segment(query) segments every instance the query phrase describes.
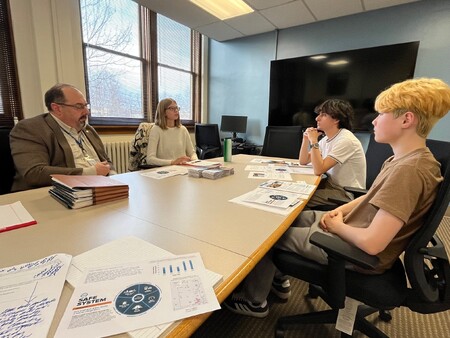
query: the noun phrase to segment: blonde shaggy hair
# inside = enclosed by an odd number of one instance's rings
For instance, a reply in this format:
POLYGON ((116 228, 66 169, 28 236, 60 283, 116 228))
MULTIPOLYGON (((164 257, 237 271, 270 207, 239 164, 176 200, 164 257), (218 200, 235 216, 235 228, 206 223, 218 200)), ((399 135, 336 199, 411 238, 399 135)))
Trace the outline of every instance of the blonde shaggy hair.
POLYGON ((418 78, 404 81, 393 85, 379 94, 375 102, 375 110, 384 113, 393 113, 394 117, 398 117, 407 112, 411 112, 418 118, 417 133, 421 137, 426 138, 437 121, 446 115, 450 109, 450 88, 446 83, 439 79, 429 78, 418 78))

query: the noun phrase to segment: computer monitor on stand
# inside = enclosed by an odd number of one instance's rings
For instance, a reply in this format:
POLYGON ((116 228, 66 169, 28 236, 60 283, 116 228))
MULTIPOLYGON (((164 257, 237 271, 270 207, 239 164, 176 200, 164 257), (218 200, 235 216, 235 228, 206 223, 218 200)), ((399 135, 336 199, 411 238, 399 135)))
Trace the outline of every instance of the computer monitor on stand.
POLYGON ((246 133, 247 123, 247 116, 238 116, 226 115, 222 115, 221 121, 221 125, 220 130, 223 132, 231 132, 232 134, 232 141, 235 142, 239 142, 241 143, 245 141, 241 138, 237 138, 237 133, 246 133))

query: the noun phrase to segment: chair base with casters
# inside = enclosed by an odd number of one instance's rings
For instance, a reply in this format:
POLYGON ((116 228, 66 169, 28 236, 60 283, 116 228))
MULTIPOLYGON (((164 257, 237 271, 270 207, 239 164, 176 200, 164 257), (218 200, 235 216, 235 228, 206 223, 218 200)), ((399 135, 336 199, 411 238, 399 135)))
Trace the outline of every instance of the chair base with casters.
MULTIPOLYGON (((278 319, 276 324, 275 335, 276 338, 281 338, 285 336, 285 331, 289 329, 289 327, 305 324, 334 324, 337 320, 339 309, 331 309, 318 312, 307 313, 283 317, 278 319)), ((389 322, 393 319, 389 311, 390 310, 381 310, 365 305, 360 305, 357 311, 354 324, 354 330, 362 333, 369 337, 374 337, 387 338, 388 336, 369 322, 366 317, 377 312, 379 313, 379 319, 385 322, 389 322)), ((309 298, 326 297, 326 293, 319 287, 311 284, 309 292, 305 297, 309 298)), ((346 333, 341 333, 341 337, 350 337, 346 333)))
MULTIPOLYGON (((308 297, 313 298, 320 297, 330 306, 331 310, 301 314, 279 318, 276 325, 275 337, 283 337, 287 329, 303 324, 330 324, 335 323, 339 309, 343 308, 346 296, 359 300, 364 299, 365 304, 359 306, 355 320, 354 330, 360 331, 369 337, 387 337, 383 332, 371 324, 365 317, 376 312, 380 312, 380 319, 387 321, 391 319, 389 311, 399 306, 404 302, 407 293, 406 280, 402 263, 398 260, 392 269, 380 275, 369 275, 345 269, 346 259, 342 258, 348 254, 348 260, 357 265, 362 264, 364 268, 374 267, 377 262, 376 257, 371 256, 341 240, 317 232, 311 237, 311 241, 329 246, 335 255, 329 253, 329 265, 322 265, 294 253, 275 249, 274 256, 274 263, 285 274, 305 281, 310 283, 308 297), (379 290, 387 290, 382 294, 367 292, 367 290, 379 290)), ((343 337, 348 336, 342 333, 343 337)))

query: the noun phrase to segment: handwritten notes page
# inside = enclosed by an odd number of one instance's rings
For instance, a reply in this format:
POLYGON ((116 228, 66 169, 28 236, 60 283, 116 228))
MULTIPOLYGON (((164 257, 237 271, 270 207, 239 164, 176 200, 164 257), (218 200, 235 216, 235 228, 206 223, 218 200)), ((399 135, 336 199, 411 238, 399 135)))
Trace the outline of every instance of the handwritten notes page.
POLYGON ((76 287, 56 333, 55 337, 62 337, 66 338, 75 337, 95 337, 111 335, 150 326, 157 325, 215 310, 220 308, 212 286, 208 282, 202 260, 199 253, 195 253, 150 261, 145 261, 91 269, 87 271, 83 278, 84 282, 76 287))
POLYGON ((10 267, 0 268, 0 337, 46 337, 48 333, 62 290, 71 259, 71 255, 61 254, 55 254, 39 260, 10 267))

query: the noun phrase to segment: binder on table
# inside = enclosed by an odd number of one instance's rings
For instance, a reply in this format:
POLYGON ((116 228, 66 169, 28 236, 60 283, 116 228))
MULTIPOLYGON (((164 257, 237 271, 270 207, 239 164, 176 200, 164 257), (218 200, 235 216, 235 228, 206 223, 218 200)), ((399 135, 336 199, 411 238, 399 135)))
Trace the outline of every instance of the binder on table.
POLYGON ((106 176, 90 175, 64 175, 54 174, 52 177, 52 187, 49 191, 50 195, 68 208, 75 209, 121 199, 128 197, 129 191, 129 186, 119 181, 106 176))

